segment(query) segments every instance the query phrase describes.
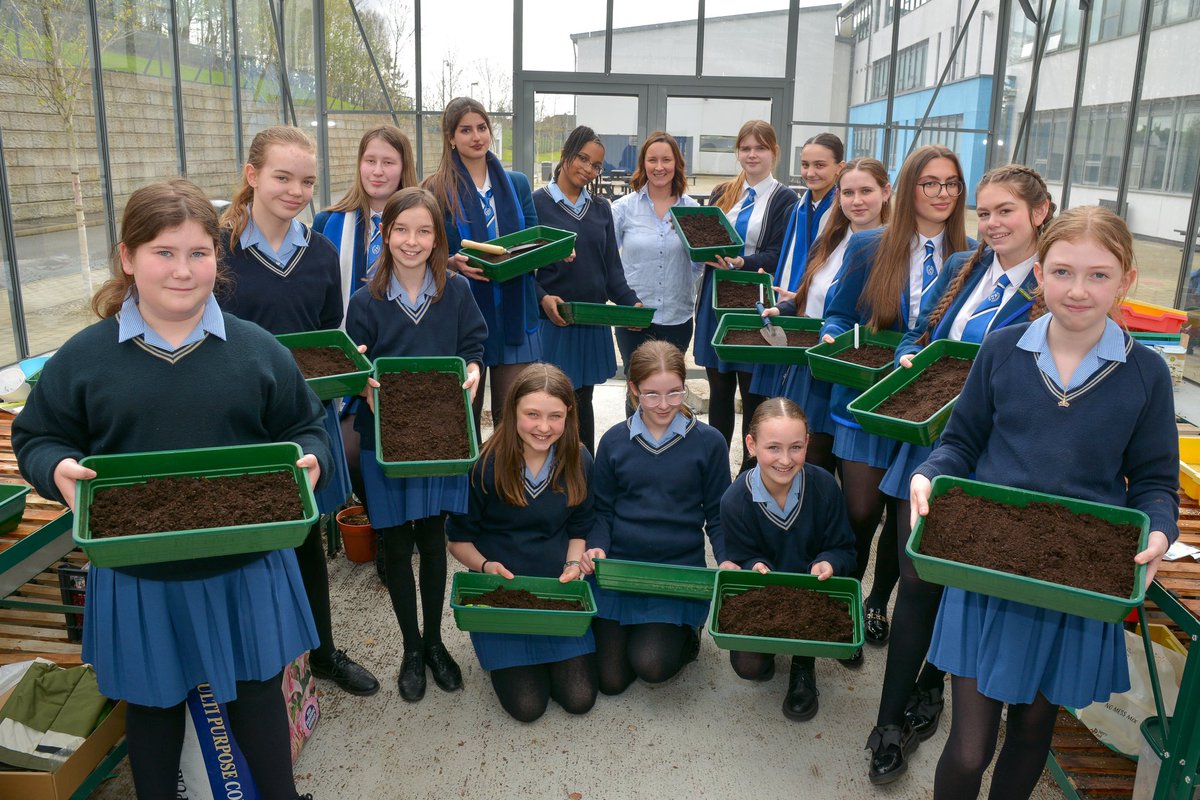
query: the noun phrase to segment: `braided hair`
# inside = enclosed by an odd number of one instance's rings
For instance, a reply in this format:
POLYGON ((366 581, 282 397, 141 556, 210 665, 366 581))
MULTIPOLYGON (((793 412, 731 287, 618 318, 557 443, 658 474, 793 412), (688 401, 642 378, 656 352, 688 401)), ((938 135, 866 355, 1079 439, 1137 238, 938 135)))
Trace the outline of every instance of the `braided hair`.
POLYGON ((604 143, 592 128, 581 125, 572 130, 565 141, 560 153, 560 158, 553 171, 553 180, 557 181, 562 168, 571 161, 578 157, 585 146, 592 143, 598 144, 603 151, 604 143))

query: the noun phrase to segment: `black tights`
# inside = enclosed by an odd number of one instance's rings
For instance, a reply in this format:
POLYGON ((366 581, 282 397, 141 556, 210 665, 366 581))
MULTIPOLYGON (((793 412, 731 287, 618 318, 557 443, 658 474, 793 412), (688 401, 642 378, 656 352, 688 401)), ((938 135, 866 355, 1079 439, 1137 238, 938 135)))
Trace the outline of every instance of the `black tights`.
MULTIPOLYGON (((979 693, 975 679, 953 676, 952 681, 952 722, 948 740, 936 768, 934 798, 972 799, 978 796, 983 774, 993 757, 1004 703, 979 693)), ((1004 743, 998 758, 988 796, 990 800, 1028 800, 1041 775, 1050 747, 1058 708, 1039 693, 1031 704, 1009 704, 1004 743)))
POLYGON ((925 662, 943 589, 942 585, 926 583, 918 577, 911 561, 904 549, 910 535, 910 502, 897 500, 897 521, 899 526, 896 550, 900 573, 899 591, 891 623, 895 635, 890 641, 877 721, 878 725, 901 725, 906 705, 915 683, 919 689, 930 689, 943 684, 944 672, 925 662))
POLYGON ((543 715, 551 697, 570 714, 584 714, 593 707, 597 694, 597 670, 595 654, 586 654, 551 663, 515 667, 493 670, 490 674, 493 687, 502 706, 509 715, 521 722, 533 722, 543 715))
POLYGON ((319 640, 319 646, 312 651, 312 655, 327 664, 334 651, 331 621, 331 613, 327 562, 318 520, 311 528, 303 543, 295 549, 297 560, 308 601, 311 608, 319 640))
MULTIPOLYGON (((226 705, 228 727, 237 741, 263 800, 293 800, 297 797, 292 770, 289 726, 281 688, 281 673, 264 681, 238 681, 237 687, 238 698, 226 705)), ((126 737, 131 768, 138 800, 172 800, 176 797, 180 755, 184 738, 186 709, 184 702, 168 708, 149 707, 129 703, 126 720, 126 737)))
POLYGON ((594 440, 595 426, 593 402, 594 385, 590 385, 575 389, 576 405, 580 439, 583 445, 594 456, 594 440))
POLYGON ((743 410, 741 431, 742 471, 754 465, 745 445, 745 437, 748 432, 750 421, 756 408, 765 400, 764 396, 750 392, 751 373, 740 371, 722 372, 713 368, 705 368, 710 388, 709 409, 709 424, 720 432, 728 443, 732 443, 735 417, 735 393, 740 390, 743 402, 743 410))
POLYGON ((404 652, 417 651, 441 641, 440 625, 443 613, 447 567, 445 536, 445 514, 412 521, 399 526, 382 529, 384 547, 386 583, 395 613, 401 629, 404 652), (418 626, 416 588, 411 564, 414 544, 420 555, 419 569, 421 602, 424 634, 418 626))
POLYGON ((810 432, 808 445, 805 458, 806 463, 811 463, 824 469, 833 474, 837 467, 837 460, 833 453, 833 435, 824 433, 810 432))
POLYGON ((509 390, 523 369, 529 366, 528 362, 518 364, 498 364, 482 369, 472 405, 472 410, 477 432, 482 440, 480 423, 483 406, 483 400, 489 377, 491 382, 490 408, 494 425, 500 420, 505 401, 509 390))
POLYGON ((886 602, 895 584, 898 569, 894 561, 896 529, 894 517, 895 503, 878 489, 885 470, 860 462, 841 460, 840 466, 850 525, 855 536, 857 561, 854 577, 861 580, 865 574, 870 558, 871 545, 886 507, 889 513, 880 538, 877 554, 876 579, 870 597, 886 602))
POLYGON ((613 620, 597 618, 593 621, 593 632, 595 637, 600 691, 607 695, 621 694, 637 677, 649 683, 661 683, 675 676, 684 665, 685 648, 694 632, 686 626, 667 623, 651 623, 623 625, 613 620))

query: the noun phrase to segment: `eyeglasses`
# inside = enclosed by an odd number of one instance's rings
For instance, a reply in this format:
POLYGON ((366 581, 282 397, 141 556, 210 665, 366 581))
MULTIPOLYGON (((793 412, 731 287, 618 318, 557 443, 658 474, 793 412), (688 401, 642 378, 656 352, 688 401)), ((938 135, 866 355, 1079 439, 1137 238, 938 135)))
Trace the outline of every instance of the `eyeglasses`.
POLYGON ((961 181, 955 180, 944 182, 928 181, 918 184, 922 189, 926 197, 934 198, 939 196, 943 188, 949 197, 958 197, 963 191, 964 185, 961 181))
POLYGON ((673 407, 681 405, 686 397, 686 390, 678 390, 669 392, 664 395, 657 392, 643 392, 638 395, 639 403, 644 406, 653 408, 665 405, 673 407))
POLYGON ((583 168, 597 174, 601 173, 603 168, 603 161, 592 162, 587 156, 582 154, 577 154, 576 159, 583 168))

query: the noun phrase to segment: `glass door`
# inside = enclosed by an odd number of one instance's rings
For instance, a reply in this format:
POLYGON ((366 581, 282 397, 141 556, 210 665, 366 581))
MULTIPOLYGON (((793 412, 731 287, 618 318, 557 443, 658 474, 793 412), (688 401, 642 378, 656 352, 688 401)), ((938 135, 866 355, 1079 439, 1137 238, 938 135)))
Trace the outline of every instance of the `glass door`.
POLYGON ((534 188, 550 183, 564 142, 574 127, 585 125, 593 129, 605 145, 604 169, 593 188, 597 194, 613 199, 628 192, 629 180, 635 166, 637 151, 642 135, 640 123, 642 104, 638 95, 556 93, 535 91, 533 97, 533 145, 534 155, 532 175, 534 188))

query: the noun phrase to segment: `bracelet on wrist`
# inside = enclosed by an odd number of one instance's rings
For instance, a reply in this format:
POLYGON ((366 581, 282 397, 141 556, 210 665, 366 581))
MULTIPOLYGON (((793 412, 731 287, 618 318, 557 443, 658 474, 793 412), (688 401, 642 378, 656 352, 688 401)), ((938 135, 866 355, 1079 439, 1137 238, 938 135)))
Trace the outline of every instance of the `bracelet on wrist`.
POLYGON ((489 560, 485 559, 482 564, 480 568, 480 572, 482 573, 486 573, 486 567, 488 563, 493 563, 489 560))
POLYGON ((571 567, 573 566, 582 569, 581 561, 576 560, 569 560, 564 563, 564 567, 571 567))

